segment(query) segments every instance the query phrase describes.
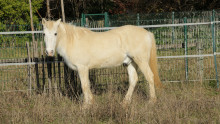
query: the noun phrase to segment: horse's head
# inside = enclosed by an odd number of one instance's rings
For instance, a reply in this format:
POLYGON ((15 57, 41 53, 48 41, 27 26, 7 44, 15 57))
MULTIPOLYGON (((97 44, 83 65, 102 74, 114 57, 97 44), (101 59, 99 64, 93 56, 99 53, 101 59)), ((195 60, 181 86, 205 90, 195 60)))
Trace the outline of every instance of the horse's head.
POLYGON ((54 56, 57 39, 57 30, 59 26, 61 19, 60 19, 56 21, 46 21, 43 17, 42 22, 43 26, 43 30, 45 37, 44 35, 44 39, 46 46, 46 54, 49 56, 54 56))

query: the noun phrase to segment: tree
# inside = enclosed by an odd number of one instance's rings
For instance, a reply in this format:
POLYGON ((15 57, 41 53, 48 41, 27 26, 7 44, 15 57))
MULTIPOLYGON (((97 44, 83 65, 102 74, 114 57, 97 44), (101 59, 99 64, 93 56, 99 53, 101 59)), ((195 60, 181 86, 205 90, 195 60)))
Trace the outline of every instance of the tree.
MULTIPOLYGON (((0 0, 0 18, 1 22, 0 23, 7 24, 30 24, 30 14, 29 1, 27 0, 0 0)), ((44 0, 32 0, 33 18, 34 23, 38 23, 38 17, 36 13, 37 13, 38 9, 40 9, 44 0)))
POLYGON ((61 5, 62 17, 64 23, 65 21, 65 17, 64 4, 63 0, 61 0, 61 5))
POLYGON ((46 2, 47 9, 47 13, 48 19, 51 19, 50 6, 50 0, 46 0, 47 4, 46 2))
MULTIPOLYGON (((31 30, 30 26, 31 22, 30 15, 30 7, 29 0, 0 0, 0 31, 14 31, 31 30)), ((10 35, 8 38, 8 35, 1 35, 0 38, 0 47, 2 44, 6 45, 11 46, 12 43, 13 45, 17 43, 20 44, 24 44, 25 42, 34 38, 29 37, 30 35, 28 34, 24 36, 26 37, 18 37, 15 35, 10 35)), ((42 7, 42 4, 43 0, 32 0, 32 4, 33 22, 35 24, 39 24, 39 19, 37 15, 38 9, 42 7)))

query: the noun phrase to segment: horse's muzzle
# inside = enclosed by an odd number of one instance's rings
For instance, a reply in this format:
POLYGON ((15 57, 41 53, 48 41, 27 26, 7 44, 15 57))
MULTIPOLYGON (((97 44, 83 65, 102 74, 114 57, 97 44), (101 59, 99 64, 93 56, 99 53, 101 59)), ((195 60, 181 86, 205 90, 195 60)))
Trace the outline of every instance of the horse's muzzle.
POLYGON ((45 52, 47 56, 53 57, 52 56, 54 55, 54 51, 52 50, 48 51, 47 49, 45 52))

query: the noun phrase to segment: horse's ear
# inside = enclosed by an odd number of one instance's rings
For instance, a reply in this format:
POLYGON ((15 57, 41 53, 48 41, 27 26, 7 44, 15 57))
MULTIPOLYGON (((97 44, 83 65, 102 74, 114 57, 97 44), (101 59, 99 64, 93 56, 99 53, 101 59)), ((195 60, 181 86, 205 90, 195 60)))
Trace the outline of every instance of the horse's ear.
POLYGON ((42 24, 45 25, 46 23, 46 19, 44 17, 42 20, 42 24))
POLYGON ((61 19, 58 19, 56 22, 56 24, 58 27, 61 21, 61 19))

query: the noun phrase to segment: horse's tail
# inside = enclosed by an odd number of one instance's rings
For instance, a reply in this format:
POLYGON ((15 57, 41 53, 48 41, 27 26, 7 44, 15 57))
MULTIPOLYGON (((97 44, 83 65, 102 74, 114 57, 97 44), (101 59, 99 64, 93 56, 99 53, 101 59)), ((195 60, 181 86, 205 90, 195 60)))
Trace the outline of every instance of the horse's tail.
POLYGON ((153 33, 150 33, 152 41, 152 45, 150 57, 150 62, 149 64, 152 71, 154 75, 154 79, 155 87, 158 88, 162 88, 163 86, 163 85, 160 80, 158 72, 157 61, 157 53, 155 37, 154 37, 153 33))

